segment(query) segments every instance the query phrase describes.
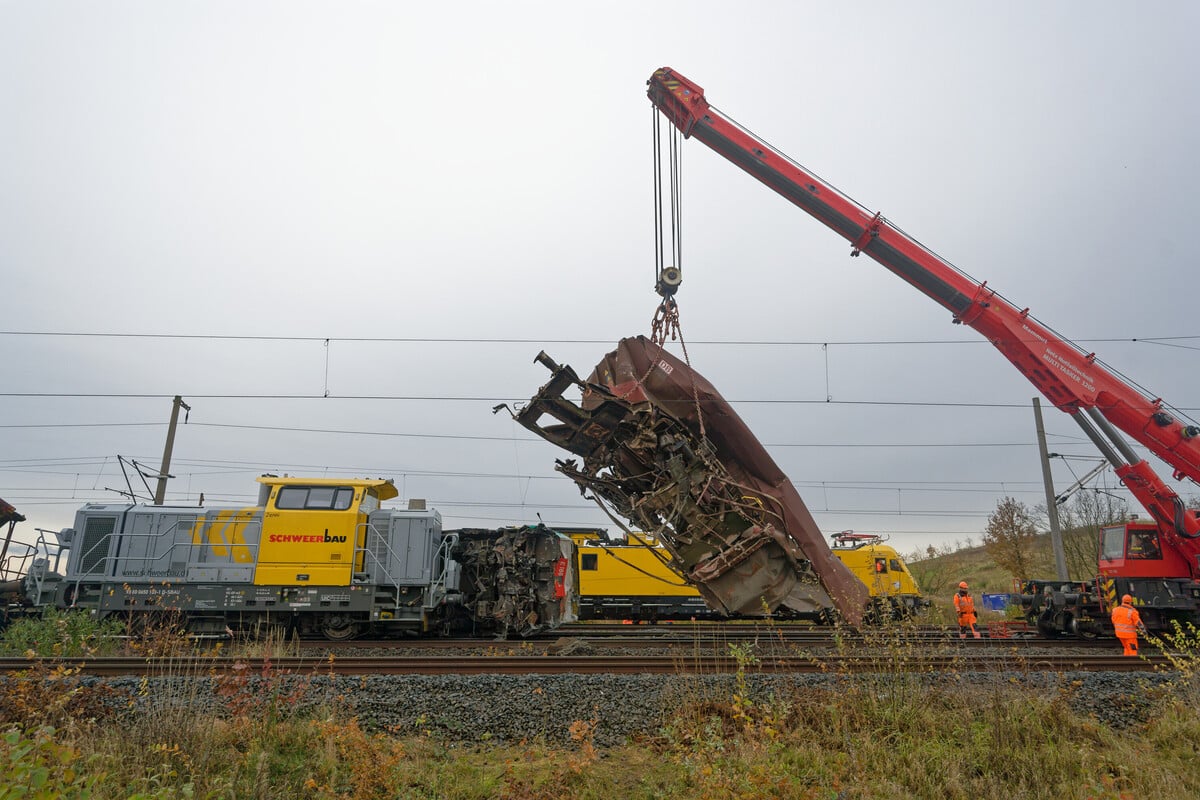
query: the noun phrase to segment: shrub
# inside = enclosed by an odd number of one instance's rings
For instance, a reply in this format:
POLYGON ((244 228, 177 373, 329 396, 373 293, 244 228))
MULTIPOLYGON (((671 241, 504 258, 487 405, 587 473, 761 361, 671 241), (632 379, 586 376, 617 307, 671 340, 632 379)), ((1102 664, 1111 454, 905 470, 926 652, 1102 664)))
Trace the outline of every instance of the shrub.
POLYGON ((100 622, 85 611, 62 611, 49 607, 40 618, 22 618, 15 621, 0 635, 0 656, 26 656, 42 658, 67 658, 114 654, 121 648, 121 636, 124 631, 122 623, 112 618, 100 622))
POLYGON ((55 729, 48 727, 42 727, 26 733, 14 728, 0 735, 0 800, 48 800, 62 798, 90 798, 95 788, 104 777, 103 773, 87 774, 82 768, 78 751, 54 741, 55 729))

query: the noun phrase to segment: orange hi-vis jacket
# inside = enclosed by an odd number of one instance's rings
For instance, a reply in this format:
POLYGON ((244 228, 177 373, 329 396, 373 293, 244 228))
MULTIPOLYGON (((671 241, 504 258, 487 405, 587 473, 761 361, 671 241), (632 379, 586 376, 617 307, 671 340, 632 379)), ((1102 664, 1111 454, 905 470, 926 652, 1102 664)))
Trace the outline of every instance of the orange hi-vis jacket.
POLYGON ((969 594, 963 595, 955 593, 953 600, 960 625, 970 625, 976 623, 976 616, 972 597, 969 594))
POLYGON ((1140 615, 1136 609, 1122 604, 1113 610, 1111 617, 1115 630, 1115 634, 1118 639, 1136 639, 1138 628, 1141 624, 1140 615))

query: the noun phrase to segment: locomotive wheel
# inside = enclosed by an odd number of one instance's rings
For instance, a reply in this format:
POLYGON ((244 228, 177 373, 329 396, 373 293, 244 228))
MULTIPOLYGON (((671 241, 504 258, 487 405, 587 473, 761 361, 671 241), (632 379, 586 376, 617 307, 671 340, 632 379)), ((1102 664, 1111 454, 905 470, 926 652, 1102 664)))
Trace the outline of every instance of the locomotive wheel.
POLYGON ((360 632, 359 625, 349 617, 341 616, 331 616, 320 622, 320 629, 325 638, 332 641, 345 641, 355 638, 360 632))

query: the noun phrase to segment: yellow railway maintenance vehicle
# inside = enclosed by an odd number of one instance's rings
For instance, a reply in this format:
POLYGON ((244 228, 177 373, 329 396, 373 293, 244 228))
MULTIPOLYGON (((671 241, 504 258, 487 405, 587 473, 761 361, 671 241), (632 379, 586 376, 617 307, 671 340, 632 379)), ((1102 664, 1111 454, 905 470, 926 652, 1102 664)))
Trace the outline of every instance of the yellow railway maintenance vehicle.
POLYGON ((876 534, 861 534, 848 530, 833 535, 832 551, 868 588, 871 598, 872 615, 878 620, 905 618, 928 606, 930 602, 924 598, 916 581, 895 549, 886 543, 886 537, 876 534))
POLYGON ((623 540, 611 539, 604 529, 581 530, 557 528, 559 532, 568 534, 575 543, 579 556, 580 603, 579 619, 624 619, 654 621, 658 620, 715 618, 721 616, 706 604, 695 587, 691 585, 670 564, 670 554, 655 537, 644 533, 631 533, 623 540))
MULTIPOLYGON (((569 535, 578 549, 580 592, 579 616, 580 620, 623 619, 646 621, 720 618, 719 614, 705 604, 697 589, 670 565, 670 555, 664 546, 650 534, 634 532, 625 539, 611 539, 604 529, 555 528, 561 533, 569 535)), ((881 536, 844 531, 833 536, 832 552, 868 587, 872 600, 870 617, 876 620, 901 618, 912 614, 928 605, 902 558, 881 536)))

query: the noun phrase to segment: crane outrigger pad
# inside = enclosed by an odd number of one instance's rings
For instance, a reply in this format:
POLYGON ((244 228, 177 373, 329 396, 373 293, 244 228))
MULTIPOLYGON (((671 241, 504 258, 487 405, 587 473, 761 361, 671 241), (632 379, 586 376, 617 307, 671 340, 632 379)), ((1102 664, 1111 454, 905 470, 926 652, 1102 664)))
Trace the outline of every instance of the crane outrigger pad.
POLYGON ((560 366, 543 352, 537 358, 553 375, 530 402, 512 415, 518 423, 582 459, 557 460, 556 469, 571 478, 612 516, 614 512, 638 528, 658 536, 680 570, 714 609, 730 615, 760 615, 779 612, 826 622, 837 618, 857 626, 869 599, 867 588, 832 552, 795 488, 741 419, 708 381, 659 345, 641 336, 622 339, 583 382, 569 365, 560 366), (561 395, 574 385, 583 391, 579 405, 561 395), (547 415, 556 422, 540 424, 547 415))

